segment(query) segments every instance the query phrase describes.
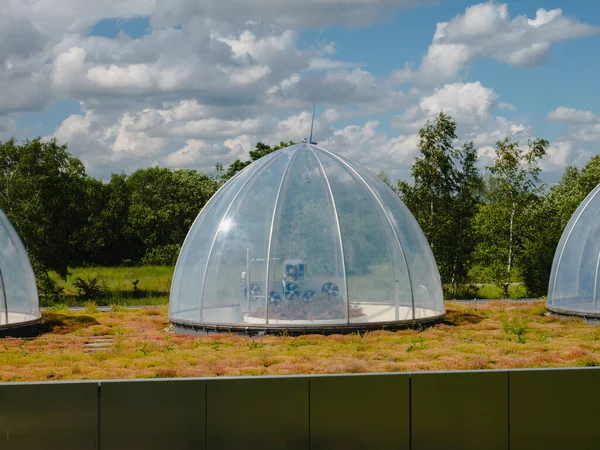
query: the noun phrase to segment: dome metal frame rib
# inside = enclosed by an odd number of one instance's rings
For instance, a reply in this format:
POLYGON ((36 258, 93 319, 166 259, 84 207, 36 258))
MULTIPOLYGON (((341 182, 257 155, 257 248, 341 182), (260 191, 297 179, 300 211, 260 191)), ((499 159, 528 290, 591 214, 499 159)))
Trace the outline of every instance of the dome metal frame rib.
MULTIPOLYGON (((272 153, 249 165, 233 177, 216 192, 193 222, 178 258, 172 284, 169 318, 175 329, 184 333, 217 331, 254 333, 287 332, 291 333, 357 331, 371 329, 394 329, 438 322, 445 316, 441 286, 433 254, 414 218, 391 189, 358 163, 317 146, 303 143, 291 146, 272 153), (287 269, 280 275, 283 265, 298 260, 304 272, 304 258, 311 259, 310 243, 305 243, 295 229, 297 220, 302 231, 307 222, 304 199, 296 192, 302 189, 311 197, 307 200, 316 211, 321 207, 329 212, 320 219, 328 229, 322 232, 334 241, 323 247, 313 247, 312 252, 322 252, 321 259, 315 255, 309 280, 333 277, 340 286, 338 302, 343 302, 346 311, 343 316, 281 319, 282 315, 272 317, 272 306, 271 287, 283 282, 286 290, 287 269), (355 202, 361 203, 362 215, 369 209, 374 234, 359 245, 375 245, 367 272, 356 272, 356 260, 353 269, 353 286, 349 282, 346 246, 350 245, 354 260, 364 258, 353 240, 360 231, 352 230, 347 237, 342 222, 353 214, 355 202), (248 272, 242 272, 241 284, 244 294, 231 294, 235 280, 231 277, 241 262, 240 248, 249 246, 245 252, 248 272), (363 281, 357 273, 364 273, 367 281, 373 268, 383 272, 373 276, 372 284, 388 278, 378 292, 365 294, 357 284, 363 281), (250 287, 250 246, 259 254, 253 261, 264 261, 264 278, 253 278, 258 290, 250 287), (268 213, 260 222, 249 224, 241 219, 252 202, 257 202, 261 217, 268 213), (303 165, 306 154, 306 179, 303 183, 309 183, 309 156, 314 187, 302 188, 297 168, 303 165), (292 246, 306 256, 290 256, 292 246), (260 188, 270 200, 258 201, 260 188), (263 241, 250 242, 252 230, 263 241), (412 253, 409 257, 403 243, 407 238, 412 253), (337 199, 341 195, 345 210, 342 214, 337 199), (421 292, 418 306, 415 296, 417 287, 426 293, 421 292), (258 309, 248 317, 251 301, 258 309), (241 229, 235 232, 229 231, 230 222, 241 229), (420 283, 415 281, 413 271, 419 270, 420 283), (197 291, 197 301, 189 296, 197 291), (331 176, 335 176, 336 187, 332 185, 331 176), (389 201, 400 203, 393 207, 389 201), (241 321, 238 314, 246 314, 241 321), (382 311, 372 312, 377 306, 382 311)), ((338 296, 338 290, 325 294, 325 283, 320 291, 329 298, 338 296)), ((308 298, 315 294, 316 287, 304 291, 308 298)), ((358 224, 346 226, 362 227, 363 216, 358 216, 358 224)))
POLYGON ((546 305, 548 310, 557 314, 577 316, 596 319, 600 318, 600 313, 598 301, 598 287, 600 267, 600 230, 594 227, 600 216, 600 185, 597 185, 584 199, 573 214, 564 230, 556 250, 550 277, 546 305), (593 251, 592 258, 585 258, 587 250, 593 251), (593 283, 593 289, 589 292, 589 283, 593 283), (583 280, 587 280, 587 284, 582 284, 582 274, 583 280), (569 271, 576 271, 575 275, 569 271))

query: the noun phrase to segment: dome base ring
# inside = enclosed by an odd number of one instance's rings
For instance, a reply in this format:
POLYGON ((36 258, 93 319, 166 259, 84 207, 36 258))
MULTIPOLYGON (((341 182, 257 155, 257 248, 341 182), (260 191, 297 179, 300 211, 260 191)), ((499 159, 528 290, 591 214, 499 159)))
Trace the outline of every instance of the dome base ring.
POLYGON ((17 323, 13 323, 6 325, 0 325, 0 338, 8 337, 25 338, 30 337, 34 337, 38 336, 39 332, 39 327, 41 322, 41 318, 23 322, 17 323))
POLYGON ((171 318, 170 321, 174 331, 184 334, 199 334, 232 333, 251 335, 276 334, 301 335, 304 334, 344 334, 356 332, 375 330, 390 330, 390 331, 414 328, 420 325, 427 325, 431 326, 442 322, 445 317, 445 312, 437 315, 413 320, 385 322, 371 322, 355 323, 314 325, 310 326, 304 325, 293 325, 289 324, 283 325, 249 324, 223 324, 195 323, 171 318))

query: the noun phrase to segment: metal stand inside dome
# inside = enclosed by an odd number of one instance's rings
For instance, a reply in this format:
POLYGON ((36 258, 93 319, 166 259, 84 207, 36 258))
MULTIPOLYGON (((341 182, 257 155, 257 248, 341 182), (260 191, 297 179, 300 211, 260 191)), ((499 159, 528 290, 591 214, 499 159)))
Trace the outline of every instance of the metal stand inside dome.
MULTIPOLYGON (((266 299, 269 305, 275 306, 280 305, 283 300, 292 301, 301 299, 304 303, 308 303, 316 296, 320 295, 332 298, 338 297, 340 291, 338 285, 334 282, 315 279, 309 275, 307 263, 302 259, 285 259, 283 265, 284 270, 281 279, 269 280, 269 285, 261 289, 262 280, 253 279, 251 268, 252 263, 265 262, 266 258, 250 258, 250 249, 246 249, 246 271, 241 273, 241 283, 243 288, 244 306, 241 312, 246 313, 251 310, 251 303, 260 301, 263 305, 266 299)), ((279 258, 270 258, 274 261, 279 261, 279 258)))

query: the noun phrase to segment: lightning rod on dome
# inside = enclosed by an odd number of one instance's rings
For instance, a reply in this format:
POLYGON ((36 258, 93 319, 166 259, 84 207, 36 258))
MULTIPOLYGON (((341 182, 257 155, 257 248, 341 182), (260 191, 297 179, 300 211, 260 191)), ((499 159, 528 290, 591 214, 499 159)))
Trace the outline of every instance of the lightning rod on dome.
POLYGON ((313 110, 311 123, 311 127, 310 134, 309 143, 313 145, 317 145, 317 142, 314 142, 313 139, 313 130, 315 115, 316 102, 314 102, 313 105, 313 110))

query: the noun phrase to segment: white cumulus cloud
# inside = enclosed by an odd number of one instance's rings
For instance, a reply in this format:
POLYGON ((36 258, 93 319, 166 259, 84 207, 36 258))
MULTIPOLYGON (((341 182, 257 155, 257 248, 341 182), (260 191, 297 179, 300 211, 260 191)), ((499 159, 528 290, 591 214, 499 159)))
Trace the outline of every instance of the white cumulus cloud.
POLYGON ((561 106, 548 113, 547 119, 554 122, 559 122, 575 124, 586 124, 600 122, 600 118, 596 116, 593 112, 585 110, 579 110, 572 108, 561 106))
POLYGON ((561 9, 547 10, 541 8, 537 10, 535 18, 530 19, 525 16, 517 16, 511 19, 507 4, 500 4, 493 2, 475 4, 467 8, 464 14, 457 16, 449 22, 438 23, 432 42, 418 69, 414 71, 403 69, 393 75, 392 79, 399 83, 408 79, 418 83, 434 84, 446 81, 460 75, 466 64, 478 58, 490 58, 510 65, 523 67, 539 65, 546 58, 551 47, 555 43, 600 33, 600 27, 579 22, 577 19, 564 16, 561 9))

